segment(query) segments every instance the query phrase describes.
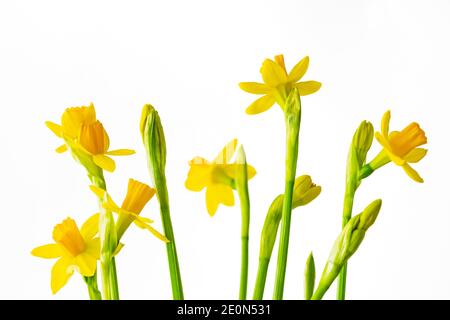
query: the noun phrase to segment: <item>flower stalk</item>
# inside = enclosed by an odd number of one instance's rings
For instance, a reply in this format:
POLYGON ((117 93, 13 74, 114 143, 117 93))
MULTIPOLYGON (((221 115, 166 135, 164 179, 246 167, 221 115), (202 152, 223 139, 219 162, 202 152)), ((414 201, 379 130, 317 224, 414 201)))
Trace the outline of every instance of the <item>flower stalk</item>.
POLYGON ((236 176, 235 185, 240 201, 242 225, 241 226, 241 266, 240 283, 239 300, 246 300, 247 296, 248 272, 249 239, 250 213, 250 203, 248 187, 248 177, 246 157, 243 146, 240 146, 237 153, 236 164, 236 176))
POLYGON ((95 273, 94 276, 90 277, 88 277, 84 276, 83 278, 88 288, 88 292, 89 294, 90 300, 102 300, 101 292, 99 291, 97 283, 97 273, 95 273))
POLYGON ((176 247, 174 233, 170 214, 169 199, 165 173, 166 155, 166 146, 163 128, 157 111, 151 105, 146 104, 143 109, 140 126, 143 142, 145 147, 150 175, 156 192, 160 207, 160 211, 164 234, 168 241, 166 245, 169 268, 171 280, 173 300, 183 300, 184 298, 181 276, 176 247))
MULTIPOLYGON (((360 173, 361 170, 365 164, 367 154, 372 144, 374 134, 374 130, 372 124, 366 121, 362 121, 355 133, 352 140, 349 151, 348 156, 346 174, 346 184, 343 208, 342 224, 342 228, 345 228, 352 216, 353 204, 356 191, 361 182, 360 173)), ((337 292, 337 300, 345 300, 347 269, 347 265, 345 262, 339 277, 337 292)))
POLYGON ((287 262, 289 241, 291 216, 293 196, 298 154, 299 134, 301 118, 301 104, 298 89, 294 88, 290 93, 286 101, 285 111, 286 133, 286 159, 285 188, 282 215, 280 241, 278 256, 277 267, 274 292, 273 297, 276 301, 283 299, 283 295, 287 262))
MULTIPOLYGON (((102 283, 105 300, 119 300, 119 289, 114 254, 118 244, 115 226, 115 222, 111 211, 106 209, 103 204, 107 202, 106 195, 103 197, 98 197, 100 211, 99 224, 100 248, 100 260, 102 272, 102 283)), ((99 188, 106 190, 106 183, 104 179, 103 172, 101 175, 95 176, 90 176, 92 184, 99 188)))

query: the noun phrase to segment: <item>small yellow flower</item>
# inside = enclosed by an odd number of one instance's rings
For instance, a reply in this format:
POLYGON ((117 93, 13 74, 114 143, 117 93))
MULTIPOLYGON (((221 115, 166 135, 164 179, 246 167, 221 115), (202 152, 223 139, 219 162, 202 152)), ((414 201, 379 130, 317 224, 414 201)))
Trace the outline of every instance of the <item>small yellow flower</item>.
MULTIPOLYGON (((238 142, 234 139, 226 145, 213 161, 210 162, 200 157, 193 158, 189 163, 190 169, 185 185, 187 189, 198 192, 202 190, 206 187, 206 203, 208 212, 212 217, 217 210, 219 204, 223 204, 227 206, 234 206, 234 199, 233 190, 235 187, 235 181, 238 163, 229 163, 235 153, 238 142)), ((252 166, 247 165, 247 176, 249 180, 255 176, 256 172, 252 166)))
POLYGON ((76 269, 83 276, 89 277, 94 275, 100 254, 100 243, 99 238, 95 236, 98 230, 99 215, 95 214, 86 221, 79 230, 74 220, 70 218, 65 219, 61 224, 56 225, 53 231, 53 238, 55 243, 44 245, 36 248, 32 250, 31 254, 37 257, 49 259, 59 258, 52 268, 51 277, 51 287, 53 294, 59 291, 68 281, 76 269))
POLYGON ((108 135, 101 122, 98 120, 92 123, 83 123, 81 126, 78 139, 79 146, 88 154, 92 156, 94 163, 103 169, 112 172, 115 170, 115 162, 108 155, 120 156, 131 155, 135 153, 133 150, 125 149, 120 149, 108 151, 110 142, 108 135))
POLYGON ((109 151, 109 138, 107 133, 100 121, 96 120, 96 113, 93 103, 87 106, 67 108, 64 112, 61 118, 61 125, 48 121, 45 124, 54 134, 66 142, 55 150, 59 153, 67 151, 69 147, 73 149, 81 150, 85 153, 92 157, 94 163, 103 169, 111 172, 115 170, 115 163, 108 155, 121 156, 134 154, 134 150, 124 149, 109 151))
POLYGON ((317 92, 321 88, 321 83, 314 81, 307 81, 299 82, 306 72, 309 65, 309 57, 307 56, 297 63, 291 71, 287 74, 283 55, 277 55, 274 60, 268 59, 264 61, 260 71, 261 72, 264 83, 250 82, 241 82, 239 85, 241 89, 249 93, 263 95, 263 96, 255 101, 246 109, 246 113, 251 114, 257 114, 270 109, 276 101, 283 109, 286 100, 290 92, 293 88, 297 88, 301 97, 317 92))
MULTIPOLYGON (((67 108, 64 112, 61 118, 61 125, 59 125, 50 121, 45 122, 46 126, 59 138, 66 139, 75 140, 78 136, 80 129, 83 124, 87 124, 92 123, 96 121, 96 114, 95 109, 92 103, 88 106, 67 108)), ((55 150, 59 153, 67 151, 67 145, 63 144, 55 150)))
POLYGON ((103 207, 116 213, 119 215, 116 225, 117 235, 118 241, 120 239, 128 227, 133 221, 139 228, 146 229, 149 231, 159 239, 167 243, 169 240, 150 225, 155 221, 144 217, 138 216, 150 199, 154 196, 155 190, 147 185, 138 181, 129 178, 127 194, 120 208, 104 190, 92 185, 90 187, 93 192, 99 197, 107 200, 103 202, 103 207))
POLYGON ((382 145, 383 149, 382 153, 377 158, 387 157, 396 164, 402 167, 409 177, 411 177, 414 181, 422 183, 424 181, 420 176, 408 163, 417 163, 427 154, 427 150, 418 147, 427 143, 427 138, 424 131, 420 128, 419 124, 414 122, 409 125, 400 132, 396 131, 389 132, 389 125, 391 116, 390 111, 387 111, 382 118, 381 127, 381 133, 376 131, 375 136, 379 143, 382 145))

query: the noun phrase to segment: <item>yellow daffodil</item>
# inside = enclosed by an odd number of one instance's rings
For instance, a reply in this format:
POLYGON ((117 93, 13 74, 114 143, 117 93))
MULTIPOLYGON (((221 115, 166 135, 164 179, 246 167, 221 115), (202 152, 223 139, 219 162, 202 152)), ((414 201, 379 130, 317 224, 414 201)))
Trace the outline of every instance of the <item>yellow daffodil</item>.
POLYGON ((92 123, 85 123, 81 125, 78 142, 82 149, 88 154, 92 156, 94 163, 103 169, 112 172, 115 170, 115 161, 107 155, 119 156, 130 155, 136 153, 132 150, 126 149, 120 149, 109 151, 109 137, 101 122, 98 120, 92 123))
MULTIPOLYGON (((96 114, 95 109, 92 103, 88 106, 85 106, 68 108, 65 110, 61 118, 61 125, 48 121, 44 124, 58 137, 64 139, 76 140, 82 125, 85 124, 94 123, 96 120, 96 114)), ((55 150, 59 153, 67 151, 67 144, 63 144, 55 150)))
POLYGON ((82 276, 90 277, 94 275, 99 257, 100 253, 100 242, 98 237, 95 237, 98 230, 99 215, 97 214, 89 218, 79 230, 74 220, 70 218, 65 219, 62 223, 56 225, 53 231, 53 238, 55 243, 44 245, 36 248, 31 251, 33 256, 49 259, 59 258, 52 268, 51 277, 51 289, 54 294, 60 290, 68 281, 76 269, 82 276))
POLYGON ((165 242, 169 242, 167 238, 156 230, 150 224, 154 222, 153 220, 139 216, 139 215, 145 206, 155 193, 155 189, 152 188, 145 184, 129 178, 127 194, 120 208, 104 190, 92 185, 90 187, 93 192, 99 197, 106 200, 103 203, 103 207, 116 213, 119 215, 116 225, 117 235, 118 241, 120 239, 128 227, 133 221, 139 228, 146 229, 149 231, 159 239, 165 242))
POLYGON ((375 135, 376 138, 383 148, 381 152, 369 165, 374 169, 390 161, 402 167, 409 177, 413 179, 414 181, 422 183, 424 181, 420 176, 408 163, 417 163, 427 154, 427 150, 418 147, 427 143, 427 138, 424 131, 420 127, 418 123, 414 122, 410 124, 401 131, 395 131, 389 132, 389 125, 391 116, 390 111, 387 111, 382 118, 381 127, 381 132, 376 132, 375 135))
MULTIPOLYGON (((223 204, 227 206, 234 206, 234 199, 233 190, 235 187, 235 181, 238 163, 229 163, 235 153, 238 142, 234 139, 226 145, 213 161, 210 162, 200 157, 196 157, 189 162, 190 170, 185 185, 187 189, 198 192, 202 190, 206 187, 206 203, 208 212, 212 217, 217 210, 219 204, 223 204)), ((248 180, 255 176, 256 172, 252 166, 247 165, 247 174, 248 180)))
POLYGON ((89 106, 75 107, 66 109, 61 118, 61 125, 48 121, 46 123, 47 127, 56 135, 66 142, 55 150, 59 153, 67 151, 68 147, 72 148, 75 153, 81 151, 89 156, 92 156, 92 161, 98 166, 105 170, 111 172, 115 170, 115 162, 108 155, 119 156, 135 154, 133 150, 123 149, 108 151, 109 147, 109 137, 101 122, 96 119, 96 113, 93 104, 89 106))
POLYGON ((307 56, 297 63, 291 71, 287 74, 283 55, 277 55, 274 60, 268 59, 264 61, 260 71, 264 83, 250 82, 243 82, 239 84, 240 88, 246 92, 263 96, 255 101, 246 109, 246 113, 251 114, 256 114, 261 113, 269 109, 276 102, 284 109, 285 102, 290 92, 293 88, 297 88, 301 97, 317 92, 321 88, 321 83, 314 81, 305 81, 299 82, 306 72, 309 65, 309 57, 307 56))

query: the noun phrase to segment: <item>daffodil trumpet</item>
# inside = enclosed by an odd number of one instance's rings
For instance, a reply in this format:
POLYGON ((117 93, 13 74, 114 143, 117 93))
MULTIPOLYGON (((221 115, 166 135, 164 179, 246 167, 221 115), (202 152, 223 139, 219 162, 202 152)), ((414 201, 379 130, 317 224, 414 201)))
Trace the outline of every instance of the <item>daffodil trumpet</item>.
MULTIPOLYGON (((271 258, 277 235, 279 226, 282 216, 284 195, 278 195, 273 201, 268 210, 261 234, 260 243, 260 248, 259 261, 253 296, 253 300, 262 300, 263 298, 268 268, 271 258)), ((311 177, 307 175, 303 175, 296 178, 294 186, 293 203, 293 208, 295 208, 306 205, 315 199, 321 193, 321 187, 313 183, 311 177)))
POLYGON ((329 256, 318 285, 314 293, 311 298, 311 300, 321 300, 331 285, 340 273, 352 255, 356 252, 363 240, 368 229, 373 225, 376 220, 382 205, 382 201, 379 199, 374 201, 365 208, 363 212, 351 218, 344 227, 335 242, 329 256))
POLYGON ((301 116, 301 104, 298 89, 294 88, 289 95, 286 101, 285 111, 286 133, 286 159, 285 186, 282 215, 281 226, 280 240, 276 273, 274 292, 273 296, 274 300, 282 300, 283 296, 286 270, 288 254, 291 216, 293 196, 298 154, 299 135, 301 116))
POLYGON ((163 127, 158 112, 150 104, 146 104, 143 108, 140 123, 140 130, 147 157, 147 161, 150 175, 155 189, 159 204, 162 223, 165 237, 169 240, 166 244, 167 256, 171 281, 173 300, 184 300, 184 295, 182 281, 176 246, 174 233, 170 211, 168 190, 165 172, 166 158, 166 145, 163 127))
POLYGON ((232 139, 221 151, 212 162, 202 158, 196 157, 189 162, 190 168, 187 179, 185 183, 186 188, 192 191, 199 192, 206 188, 206 204, 207 210, 210 216, 214 216, 220 203, 229 206, 234 206, 234 197, 233 190, 237 191, 240 200, 242 225, 241 226, 241 270, 239 292, 239 299, 246 299, 248 278, 248 248, 249 234, 250 212, 250 205, 248 187, 248 182, 256 173, 255 169, 251 166, 247 164, 244 150, 242 145, 237 153, 235 164, 230 162, 236 153, 238 143, 237 139, 232 139))
POLYGON ((83 276, 88 287, 89 295, 92 300, 101 300, 101 294, 97 287, 96 279, 97 261, 100 256, 100 242, 97 236, 98 231, 98 215, 93 215, 79 229, 74 219, 68 218, 55 226, 53 232, 54 243, 40 246, 32 250, 32 255, 43 258, 50 259, 58 259, 52 268, 51 277, 51 287, 53 294, 57 293, 61 288, 65 286, 75 271, 79 272, 83 276))

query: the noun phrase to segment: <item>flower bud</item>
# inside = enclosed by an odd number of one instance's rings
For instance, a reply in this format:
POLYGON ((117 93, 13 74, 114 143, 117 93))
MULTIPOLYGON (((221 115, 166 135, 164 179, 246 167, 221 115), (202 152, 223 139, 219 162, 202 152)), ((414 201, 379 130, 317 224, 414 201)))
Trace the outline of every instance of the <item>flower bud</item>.
POLYGON ((327 262, 317 289, 312 298, 313 299, 321 299, 327 290, 339 274, 344 265, 357 250, 362 242, 369 227, 373 225, 378 215, 381 208, 382 201, 379 199, 374 201, 365 208, 363 212, 351 218, 345 226, 336 240, 334 244, 327 262))
POLYGON ((315 199, 321 192, 321 187, 314 184, 310 176, 308 175, 303 175, 296 178, 294 186, 293 199, 293 207, 295 208, 299 206, 303 206, 309 203, 315 199))
POLYGON ((365 164, 367 153, 372 145, 374 134, 374 130, 373 126, 370 122, 366 121, 362 121, 360 125, 356 131, 353 137, 352 144, 352 148, 356 149, 356 153, 359 169, 365 164))
POLYGON ((156 189, 159 190, 156 184, 158 175, 164 175, 166 160, 166 146, 164 133, 160 118, 157 111, 150 104, 146 104, 143 108, 140 124, 140 128, 147 155, 148 163, 150 170, 151 177, 156 189))
POLYGON ((311 252, 307 259, 305 268, 304 281, 304 288, 305 300, 310 300, 312 296, 314 291, 315 279, 315 264, 313 256, 313 253, 311 252))

